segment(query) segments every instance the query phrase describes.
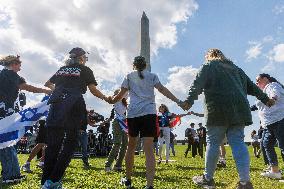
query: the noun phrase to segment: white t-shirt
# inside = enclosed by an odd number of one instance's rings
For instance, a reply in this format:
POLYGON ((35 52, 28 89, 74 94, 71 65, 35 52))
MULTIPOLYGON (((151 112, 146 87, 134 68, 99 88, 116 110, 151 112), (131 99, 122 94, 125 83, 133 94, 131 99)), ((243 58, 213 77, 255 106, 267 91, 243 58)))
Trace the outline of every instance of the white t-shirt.
POLYGON ((284 119, 284 90, 280 84, 276 82, 272 82, 272 83, 267 84, 263 90, 263 92, 267 94, 269 98, 272 98, 273 97, 277 99, 275 105, 274 105, 271 107, 269 107, 264 104, 260 101, 258 100, 256 101, 256 105, 258 108, 258 112, 261 123, 263 126, 267 126, 284 119))
POLYGON ((126 114, 127 106, 126 108, 120 100, 119 102, 118 102, 114 104, 115 118, 117 118, 122 119, 122 120, 126 118, 125 112, 126 114))
POLYGON ((141 72, 145 79, 141 79, 138 75, 138 71, 134 71, 128 74, 125 78, 121 86, 123 88, 125 88, 129 90, 130 103, 129 104, 127 113, 127 117, 130 118, 138 117, 150 114, 156 114, 156 109, 155 98, 154 89, 156 84, 160 83, 159 79, 157 75, 156 75, 145 70, 141 72))

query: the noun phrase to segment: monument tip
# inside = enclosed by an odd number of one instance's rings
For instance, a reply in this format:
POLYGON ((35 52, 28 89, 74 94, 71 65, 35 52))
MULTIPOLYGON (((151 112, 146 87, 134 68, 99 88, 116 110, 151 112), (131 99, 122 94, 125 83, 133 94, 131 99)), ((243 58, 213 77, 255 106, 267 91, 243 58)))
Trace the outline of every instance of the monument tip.
POLYGON ((142 18, 145 17, 147 18, 145 11, 143 11, 142 18))

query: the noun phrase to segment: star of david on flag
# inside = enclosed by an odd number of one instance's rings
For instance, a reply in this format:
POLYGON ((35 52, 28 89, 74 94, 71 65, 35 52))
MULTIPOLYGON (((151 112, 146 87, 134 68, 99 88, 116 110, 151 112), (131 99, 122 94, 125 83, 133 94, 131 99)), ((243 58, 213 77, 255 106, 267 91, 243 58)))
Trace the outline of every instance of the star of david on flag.
POLYGON ((0 149, 3 149, 14 145, 23 137, 27 130, 37 122, 41 117, 46 116, 48 115, 49 105, 47 105, 47 103, 48 97, 44 97, 44 99, 39 103, 31 107, 29 107, 19 112, 15 113, 0 120, 0 149))

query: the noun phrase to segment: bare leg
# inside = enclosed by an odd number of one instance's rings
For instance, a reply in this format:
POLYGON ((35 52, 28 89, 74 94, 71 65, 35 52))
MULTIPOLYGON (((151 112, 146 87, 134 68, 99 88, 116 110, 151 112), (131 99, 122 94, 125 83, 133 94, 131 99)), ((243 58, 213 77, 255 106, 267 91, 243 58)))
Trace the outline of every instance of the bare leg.
POLYGON ((153 184, 155 173, 155 158, 154 154, 152 150, 153 142, 153 137, 144 137, 144 149, 146 157, 146 170, 147 186, 153 186, 153 184))
POLYGON ((46 144, 42 143, 38 143, 32 150, 28 158, 27 162, 31 162, 31 161, 37 154, 44 146, 46 144))
MULTIPOLYGON (((134 159, 134 155, 137 142, 137 137, 134 137, 128 136, 128 145, 125 157, 126 171, 126 177, 127 179, 131 179, 132 174, 133 170, 134 159)), ((152 151, 152 148, 151 149, 152 151)))

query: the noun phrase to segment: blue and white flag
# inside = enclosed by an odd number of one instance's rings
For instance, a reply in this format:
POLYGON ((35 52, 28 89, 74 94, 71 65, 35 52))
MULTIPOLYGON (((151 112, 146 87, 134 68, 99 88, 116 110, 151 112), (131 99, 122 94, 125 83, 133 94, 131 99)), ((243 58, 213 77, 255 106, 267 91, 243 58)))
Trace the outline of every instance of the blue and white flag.
POLYGON ((42 102, 35 105, 31 107, 25 109, 19 112, 13 114, 0 120, 0 149, 2 149, 15 145, 24 135, 30 128, 32 126, 43 116, 47 116, 48 115, 49 105, 47 105, 47 103, 48 97, 45 97, 42 102))
POLYGON ((127 123, 125 119, 124 120, 118 117, 116 118, 119 124, 119 125, 124 132, 128 133, 128 128, 127 123))

